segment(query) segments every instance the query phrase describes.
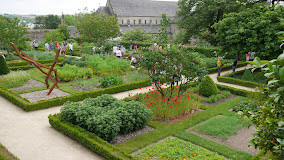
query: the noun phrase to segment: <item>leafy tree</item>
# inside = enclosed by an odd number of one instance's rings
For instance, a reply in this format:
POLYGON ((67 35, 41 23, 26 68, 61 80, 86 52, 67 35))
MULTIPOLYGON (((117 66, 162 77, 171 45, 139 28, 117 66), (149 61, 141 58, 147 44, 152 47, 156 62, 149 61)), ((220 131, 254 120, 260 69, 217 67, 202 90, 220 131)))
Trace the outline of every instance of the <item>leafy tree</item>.
POLYGON ((10 73, 10 70, 7 65, 6 61, 2 55, 0 55, 0 75, 4 75, 10 73))
POLYGON ((77 21, 76 22, 76 26, 82 38, 87 41, 90 41, 101 44, 105 42, 107 39, 117 37, 119 31, 119 27, 115 18, 116 17, 111 17, 105 14, 98 14, 94 12, 90 14, 86 13, 81 13, 76 16, 77 21))
POLYGON ((159 36, 158 34, 159 40, 159 42, 162 43, 167 43, 167 42, 169 39, 168 26, 169 28, 172 22, 171 22, 169 17, 167 20, 166 14, 162 14, 162 20, 160 26, 162 27, 159 30, 159 36))
POLYGON ((64 41, 65 40, 66 40, 70 38, 70 31, 67 27, 69 26, 66 24, 59 24, 58 28, 61 33, 63 33, 63 34, 65 37, 64 41))
POLYGON ((20 24, 18 19, 17 18, 13 19, 7 19, 0 15, 0 42, 3 42, 4 47, 7 49, 8 53, 12 51, 12 47, 10 43, 11 42, 12 42, 17 45, 18 48, 21 49, 21 50, 26 48, 28 44, 27 45, 27 41, 30 39, 23 36, 28 33, 27 28, 26 28, 20 24))
POLYGON ((66 39, 66 38, 62 32, 61 33, 59 29, 55 29, 57 30, 53 30, 47 33, 46 36, 45 41, 47 42, 54 41, 52 42, 58 41, 62 41, 66 39))
POLYGON ((245 54, 249 51, 255 51, 258 57, 260 57, 263 59, 271 59, 275 58, 282 52, 279 46, 282 42, 277 38, 276 33, 284 29, 283 21, 284 15, 284 7, 282 6, 277 7, 273 12, 268 5, 261 4, 257 4, 252 8, 239 13, 233 13, 229 14, 221 21, 215 25, 216 30, 217 32, 216 37, 218 41, 218 46, 219 44, 224 52, 228 52, 226 56, 232 58, 232 57, 236 58, 238 57, 245 58, 245 54))
POLYGON ((256 0, 213 0, 215 1, 209 0, 181 0, 178 2, 179 10, 177 14, 179 21, 177 22, 178 26, 186 32, 184 40, 185 44, 192 37, 196 38, 200 38, 205 40, 214 45, 217 45, 216 41, 214 37, 216 32, 213 25, 223 19, 224 14, 233 12, 237 12, 250 5, 256 0))
POLYGON ((140 27, 138 27, 132 30, 128 29, 130 30, 126 31, 126 33, 122 35, 122 40, 125 41, 131 41, 129 40, 138 41, 149 41, 149 39, 152 39, 152 35, 148 33, 141 29, 143 28, 140 27))
POLYGON ((40 29, 45 28, 44 22, 45 16, 36 16, 35 19, 35 24, 34 22, 35 26, 34 29, 40 29))
POLYGON ((182 48, 180 50, 172 46, 169 50, 161 51, 163 52, 157 51, 146 51, 142 57, 138 58, 139 62, 139 65, 148 70, 148 74, 152 80, 157 90, 161 95, 162 97, 166 97, 167 101, 171 100, 174 91, 181 95, 187 89, 186 85, 190 82, 195 81, 198 79, 203 77, 206 73, 206 68, 204 64, 203 64, 195 53, 188 53, 186 49, 182 48), (162 90, 160 83, 162 79, 169 83, 170 83, 168 90, 162 90))
POLYGON ((64 15, 64 17, 65 21, 68 26, 75 26, 75 17, 72 15, 64 15))
POLYGON ((54 15, 47 15, 44 19, 44 23, 45 29, 57 29, 59 24, 61 23, 61 21, 59 17, 60 16, 54 15))

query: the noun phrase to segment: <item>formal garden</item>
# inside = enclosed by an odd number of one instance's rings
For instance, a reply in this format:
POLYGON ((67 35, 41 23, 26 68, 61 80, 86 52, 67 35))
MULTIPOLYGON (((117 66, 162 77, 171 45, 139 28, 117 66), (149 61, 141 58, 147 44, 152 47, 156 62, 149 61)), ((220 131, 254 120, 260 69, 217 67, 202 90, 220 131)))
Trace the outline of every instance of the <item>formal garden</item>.
MULTIPOLYGON (((4 43, 8 44, 0 57, 0 95, 19 107, 26 113, 36 113, 52 107, 60 107, 60 112, 48 115, 48 120, 51 127, 61 134, 80 143, 94 153, 111 160, 125 160, 129 159, 150 160, 166 159, 183 160, 220 160, 227 159, 238 160, 283 159, 283 139, 283 107, 284 55, 279 38, 283 40, 283 27, 276 28, 279 24, 283 24, 283 7, 279 7, 272 10, 267 6, 258 4, 246 10, 242 8, 238 13, 228 13, 224 19, 214 25, 216 32, 213 37, 211 32, 204 31, 199 37, 202 41, 194 45, 184 39, 197 36, 190 32, 181 24, 184 20, 181 12, 186 10, 185 6, 186 0, 180 0, 181 7, 179 27, 185 30, 169 40, 166 30, 161 30, 159 35, 153 36, 137 28, 136 33, 129 31, 119 40, 110 40, 118 35, 112 31, 118 28, 113 16, 108 21, 113 28, 102 36, 94 36, 99 33, 90 33, 84 24, 87 21, 95 21, 100 18, 107 19, 106 15, 97 16, 92 20, 92 14, 84 14, 77 17, 79 30, 81 37, 60 37, 63 33, 53 33, 47 36, 48 40, 56 41, 63 40, 74 43, 73 56, 65 56, 59 52, 58 60, 54 68, 57 72, 47 76, 41 72, 49 72, 48 68, 39 68, 21 58, 10 46, 10 41, 4 43), (273 31, 267 35, 263 34, 267 41, 266 47, 261 47, 257 37, 243 39, 245 33, 250 34, 249 30, 260 21, 264 24, 253 27, 261 30, 268 23, 261 13, 274 17, 279 14, 280 18, 273 21, 273 31), (114 45, 123 46, 127 49, 123 58, 118 58, 111 53, 114 45), (247 20, 241 17, 250 15, 253 10, 258 11, 255 22, 245 26, 247 20), (253 50, 258 52, 255 59, 251 61, 245 61, 245 52, 253 50), (54 90, 47 96, 50 87, 47 88, 45 78, 52 85, 58 74, 58 82, 54 90), (234 34, 227 28, 234 23, 242 24, 243 28, 238 29, 238 33, 234 34), (138 42, 138 49, 131 49, 129 40, 135 38, 138 42), (222 58, 222 69, 221 76, 217 76, 218 69, 216 63, 222 58), (237 64, 236 72, 232 72, 232 64, 238 58, 242 59, 237 64), (137 66, 130 62, 133 55, 137 58, 137 66), (157 40, 163 49, 156 49, 154 44, 157 40)), ((57 52, 44 52, 44 42, 39 42, 39 48, 36 50, 24 43, 14 42, 20 49, 37 64, 52 66, 57 52)), ((11 159, 18 159, 0 143, 0 160, 11 159)), ((165 28, 171 23, 163 14, 163 22, 161 26, 165 28)), ((62 32, 58 29, 54 32, 62 32)))

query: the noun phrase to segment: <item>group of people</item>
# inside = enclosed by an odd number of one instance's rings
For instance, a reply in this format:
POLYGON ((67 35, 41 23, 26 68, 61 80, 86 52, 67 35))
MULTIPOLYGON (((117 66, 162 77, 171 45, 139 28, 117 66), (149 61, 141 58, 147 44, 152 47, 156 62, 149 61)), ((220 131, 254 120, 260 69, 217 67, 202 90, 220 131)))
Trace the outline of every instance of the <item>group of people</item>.
POLYGON ((132 49, 133 45, 134 44, 134 49, 138 50, 137 49, 137 44, 136 40, 133 44, 132 40, 130 40, 130 45, 129 49, 132 49))
MULTIPOLYGON (((249 51, 247 55, 246 53, 246 61, 253 61, 255 59, 255 55, 256 53, 252 51, 250 53, 249 51)), ((217 63, 218 75, 216 76, 220 76, 221 71, 222 63, 221 64, 222 57, 219 57, 217 63)), ((232 67, 233 72, 235 72, 235 70, 237 66, 238 61, 240 61, 240 59, 238 58, 233 62, 232 67)))
MULTIPOLYGON (((72 42, 68 44, 67 42, 63 41, 60 45, 59 42, 56 42, 55 46, 57 50, 61 49, 61 54, 66 55, 66 51, 68 48, 70 52, 70 56, 72 56, 73 49, 73 45, 72 42)), ((54 52, 54 48, 55 50, 54 45, 52 41, 49 43, 45 42, 44 49, 45 47, 45 52, 54 52)), ((35 50, 38 50, 38 45, 37 41, 33 41, 32 43, 32 47, 33 46, 35 50)))
POLYGON ((113 47, 113 55, 121 59, 123 59, 121 58, 125 56, 125 54, 126 50, 124 46, 119 44, 118 44, 114 46, 113 47))

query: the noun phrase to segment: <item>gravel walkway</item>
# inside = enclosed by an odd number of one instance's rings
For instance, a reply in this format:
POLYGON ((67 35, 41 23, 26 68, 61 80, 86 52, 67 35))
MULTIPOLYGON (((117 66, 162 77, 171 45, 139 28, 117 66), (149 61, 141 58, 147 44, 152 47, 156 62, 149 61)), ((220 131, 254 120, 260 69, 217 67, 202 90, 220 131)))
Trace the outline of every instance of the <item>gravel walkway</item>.
POLYGON ((42 87, 45 87, 46 85, 42 83, 32 79, 28 81, 23 85, 19 87, 13 88, 12 88, 9 90, 15 91, 19 91, 27 89, 42 87))
POLYGON ((70 95, 70 94, 57 89, 53 89, 53 91, 49 94, 51 95, 47 95, 48 91, 49 93, 49 88, 48 90, 37 91, 28 93, 20 94, 20 96, 27 99, 31 102, 36 102, 42 100, 52 99, 52 98, 65 96, 70 95))
MULTIPOLYGON (((48 115, 51 114, 59 113, 62 106, 59 106, 32 112, 26 112, 21 109, 1 96, 0 97, 0 141, 7 149, 18 157, 22 160, 62 160, 60 159, 69 160, 95 160, 101 160, 106 159, 96 154, 77 142, 57 131, 51 127, 48 121, 48 115)), ((149 92, 149 89, 152 90, 152 87, 147 87, 138 89, 115 94, 113 96, 120 99, 139 93, 144 92, 142 93, 149 92)), ((217 83, 217 74, 211 74, 212 79, 217 83)), ((238 88, 252 90, 252 89, 246 87, 236 86, 234 87, 238 88)), ((231 71, 223 72, 220 74, 230 73, 231 71)), ((229 143, 238 143, 233 141, 229 143)), ((244 67, 240 68, 244 70, 244 67)), ((237 70, 241 70, 238 67, 237 70)), ((224 83, 226 85, 232 85, 224 83)))

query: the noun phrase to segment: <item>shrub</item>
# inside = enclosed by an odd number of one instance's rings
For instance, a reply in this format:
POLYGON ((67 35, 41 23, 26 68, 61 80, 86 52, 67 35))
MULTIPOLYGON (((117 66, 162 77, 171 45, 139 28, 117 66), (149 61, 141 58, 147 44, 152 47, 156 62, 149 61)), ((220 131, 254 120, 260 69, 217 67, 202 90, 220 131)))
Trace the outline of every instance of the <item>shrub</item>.
POLYGON ((108 75, 101 78, 103 79, 100 80, 101 86, 102 88, 106 88, 112 86, 118 85, 123 83, 123 79, 120 77, 116 77, 112 75, 108 75))
POLYGON ((86 66, 86 62, 84 60, 78 59, 74 57, 69 57, 63 60, 63 65, 67 64, 72 65, 76 65, 78 67, 85 67, 86 66))
POLYGON ((152 114, 142 103, 138 102, 123 102, 116 99, 109 95, 103 95, 94 99, 87 99, 80 103, 67 103, 61 110, 62 117, 69 122, 75 125, 77 125, 90 131, 94 133, 98 136, 105 140, 109 141, 113 139, 119 132, 124 134, 133 131, 141 129, 147 125, 152 114))
POLYGON ((244 73, 243 72, 242 80, 248 81, 252 81, 253 79, 253 75, 250 70, 246 69, 244 73))
POLYGON ((256 112, 260 109, 256 108, 259 106, 257 104, 246 102, 248 101, 242 101, 238 106, 234 106, 233 109, 233 111, 241 111, 245 112, 249 111, 252 112, 256 112))
POLYGON ((75 65, 69 65, 67 64, 62 67, 54 67, 57 69, 58 73, 58 74, 60 81, 70 81, 78 79, 86 79, 92 77, 92 72, 89 70, 85 68, 80 68, 75 65))
POLYGON ((198 90, 199 90, 199 94, 204 96, 209 97, 213 95, 217 95, 218 89, 217 91, 217 87, 213 80, 209 77, 211 76, 206 75, 208 76, 205 76, 205 77, 199 85, 198 90))
POLYGON ((4 75, 9 73, 10 71, 7 65, 5 58, 1 55, 0 56, 0 75, 4 75))

